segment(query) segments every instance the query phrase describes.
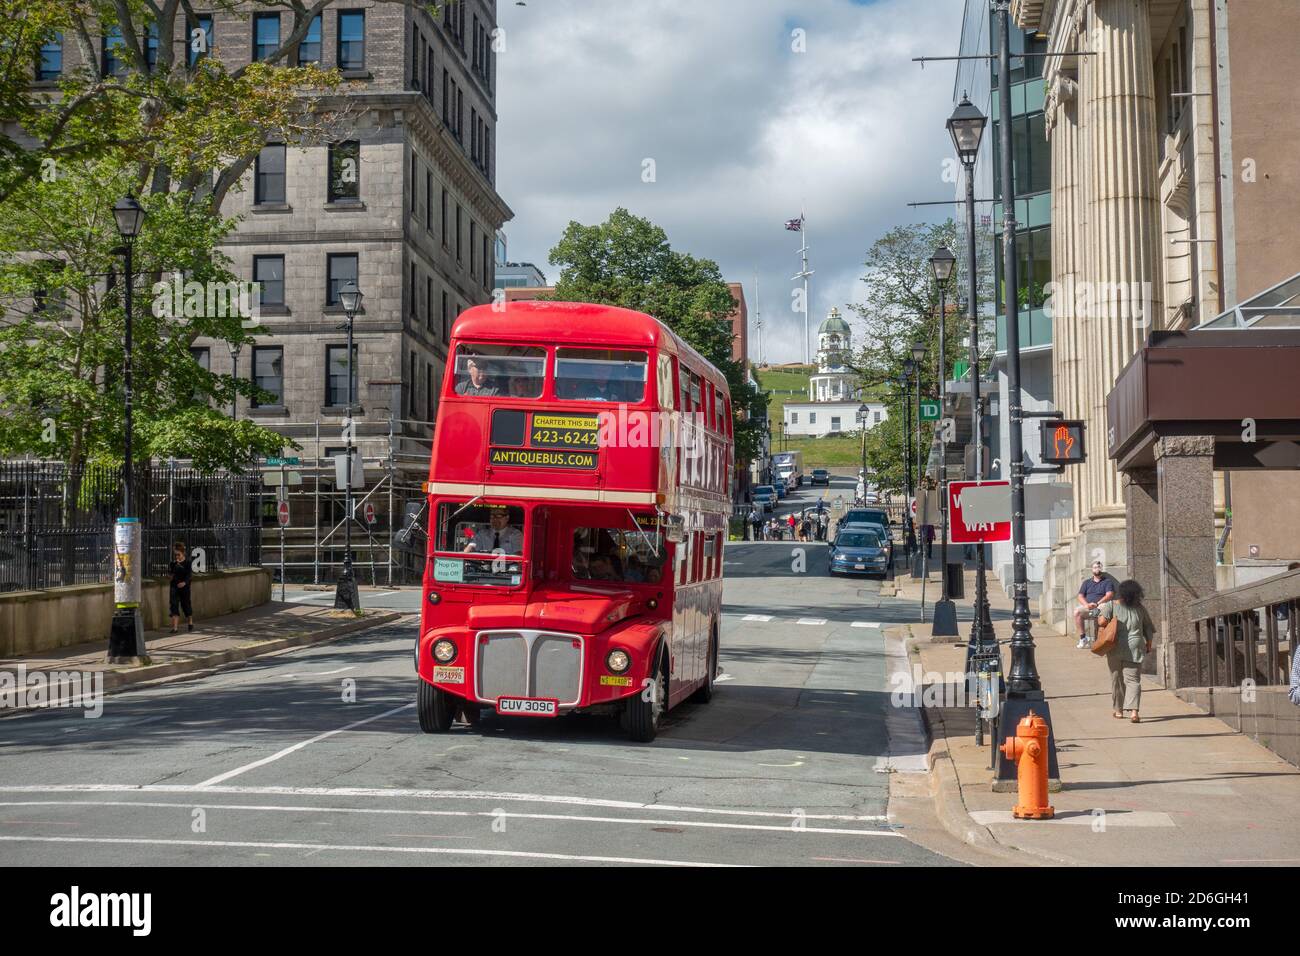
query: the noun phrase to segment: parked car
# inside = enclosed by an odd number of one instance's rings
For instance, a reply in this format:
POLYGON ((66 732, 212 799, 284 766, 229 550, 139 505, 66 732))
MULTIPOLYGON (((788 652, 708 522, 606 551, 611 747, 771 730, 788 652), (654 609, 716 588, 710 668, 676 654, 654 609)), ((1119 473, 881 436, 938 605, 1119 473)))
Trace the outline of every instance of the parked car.
POLYGON ((777 498, 777 494, 775 488, 770 485, 758 485, 753 488, 753 499, 756 505, 759 505, 764 513, 773 512, 777 498))
POLYGON ((778 477, 774 479, 773 486, 776 492, 778 499, 784 499, 789 493, 789 489, 786 480, 778 477))
POLYGON ((816 468, 812 470, 810 482, 814 486, 819 484, 829 486, 830 475, 827 469, 816 468))
POLYGON ((838 533, 829 550, 829 573, 880 575, 882 579, 888 575, 890 564, 890 557, 879 536, 874 530, 860 529, 838 533))

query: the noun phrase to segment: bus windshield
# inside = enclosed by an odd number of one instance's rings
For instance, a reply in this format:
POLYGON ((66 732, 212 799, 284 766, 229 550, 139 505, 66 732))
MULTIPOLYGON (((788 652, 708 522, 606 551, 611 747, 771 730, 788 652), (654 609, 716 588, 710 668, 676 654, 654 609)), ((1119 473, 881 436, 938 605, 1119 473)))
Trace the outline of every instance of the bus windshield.
POLYGON ((555 394, 559 399, 637 403, 644 399, 648 360, 646 352, 605 349, 556 348, 555 394))
POLYGON ((541 396, 545 376, 546 356, 545 349, 540 347, 463 344, 458 346, 455 361, 455 394, 467 396, 537 398, 541 396))
POLYGON ((524 542, 524 512, 521 506, 487 505, 455 501, 445 501, 438 504, 435 545, 436 555, 431 555, 433 579, 440 582, 503 586, 516 586, 521 583, 524 542))
POLYGON ((666 555, 662 533, 656 530, 638 531, 607 528, 581 527, 573 531, 572 573, 574 578, 601 581, 656 584, 660 582, 666 555))

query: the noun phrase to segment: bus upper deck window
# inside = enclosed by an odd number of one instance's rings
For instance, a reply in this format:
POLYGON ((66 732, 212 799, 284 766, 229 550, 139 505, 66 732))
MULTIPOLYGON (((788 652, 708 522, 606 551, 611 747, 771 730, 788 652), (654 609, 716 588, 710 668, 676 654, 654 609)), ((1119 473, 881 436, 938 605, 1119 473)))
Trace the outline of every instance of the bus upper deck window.
POLYGON ((556 354, 555 388, 557 398, 563 399, 625 403, 639 403, 644 399, 648 362, 648 353, 622 350, 558 348, 556 354))
POLYGON ((462 396, 505 397, 534 399, 541 396, 546 364, 546 351, 539 347, 462 344, 457 347, 454 392, 462 396))

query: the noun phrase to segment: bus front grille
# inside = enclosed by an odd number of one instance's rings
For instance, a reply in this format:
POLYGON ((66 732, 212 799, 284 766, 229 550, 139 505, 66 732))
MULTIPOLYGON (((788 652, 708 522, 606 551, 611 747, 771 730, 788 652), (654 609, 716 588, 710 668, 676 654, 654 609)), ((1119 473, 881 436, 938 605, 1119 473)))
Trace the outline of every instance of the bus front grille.
POLYGON ((551 698, 558 700, 561 705, 576 705, 580 699, 583 665, 583 640, 576 635, 532 630, 484 631, 477 634, 476 653, 477 694, 481 700, 494 701, 501 696, 551 698))

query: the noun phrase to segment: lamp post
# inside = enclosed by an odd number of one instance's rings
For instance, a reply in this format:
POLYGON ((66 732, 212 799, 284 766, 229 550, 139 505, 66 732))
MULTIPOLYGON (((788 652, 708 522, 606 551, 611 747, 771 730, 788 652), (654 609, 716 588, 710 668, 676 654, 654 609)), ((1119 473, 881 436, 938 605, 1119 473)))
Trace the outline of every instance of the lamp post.
POLYGON ((939 440, 940 450, 938 483, 941 496, 940 504, 941 522, 941 598, 934 605, 932 637, 955 637, 959 634, 954 603, 950 598, 950 585, 948 571, 948 500, 946 426, 946 383, 948 374, 946 344, 946 287, 955 270, 956 258, 947 247, 941 247, 928 259, 939 290, 938 357, 938 382, 941 416, 939 427, 939 440))
POLYGON ((857 418, 860 427, 861 457, 859 476, 859 481, 863 491, 862 497, 865 501, 867 467, 866 462, 866 446, 867 428, 870 412, 869 406, 863 402, 857 410, 857 418))
POLYGON ((345 490, 345 552, 343 568, 337 582, 334 607, 338 609, 360 610, 359 597, 353 571, 351 536, 353 512, 354 424, 353 420, 354 388, 353 345, 355 316, 360 307, 363 295, 354 281, 349 281, 338 291, 338 297, 346 315, 346 325, 347 399, 344 425, 346 445, 345 490))
MULTIPOLYGON (((926 348, 923 342, 918 341, 913 343, 911 350, 915 382, 915 406, 917 410, 915 425, 915 444, 916 464, 914 494, 919 498, 924 471, 921 434, 922 428, 920 413, 921 385, 923 364, 926 348)), ((925 544, 924 534, 917 534, 917 546, 912 562, 911 575, 915 580, 923 577, 922 551, 925 544)), ((920 515, 920 508, 918 503, 917 514, 920 515)))
POLYGON ((114 542, 114 586, 115 611, 111 627, 108 657, 112 661, 145 656, 143 629, 140 613, 142 561, 142 535, 139 521, 133 513, 133 245, 143 223, 145 212, 136 199, 130 193, 114 204, 113 213, 123 245, 114 250, 124 256, 124 359, 123 382, 124 410, 124 470, 122 513, 115 527, 114 542))
POLYGON ((905 495, 904 504, 905 548, 907 560, 911 564, 915 546, 915 538, 911 512, 911 500, 913 496, 911 436, 911 414, 910 380, 915 371, 915 362, 910 357, 902 362, 902 374, 899 381, 905 412, 905 495))
POLYGON ((232 399, 232 421, 238 421, 238 398, 237 385, 239 376, 238 369, 238 363, 239 357, 242 347, 242 343, 236 341, 230 342, 228 346, 232 361, 232 377, 236 384, 236 390, 233 394, 232 399))
MULTIPOLYGON (((981 426, 978 307, 974 185, 974 169, 987 119, 964 95, 946 124, 956 150, 965 170, 970 333, 972 461, 967 478, 983 480, 984 456, 981 426)), ((977 545, 976 594, 968 657, 987 653, 990 634, 984 625, 988 619, 986 588, 985 547, 982 542, 977 545)))

